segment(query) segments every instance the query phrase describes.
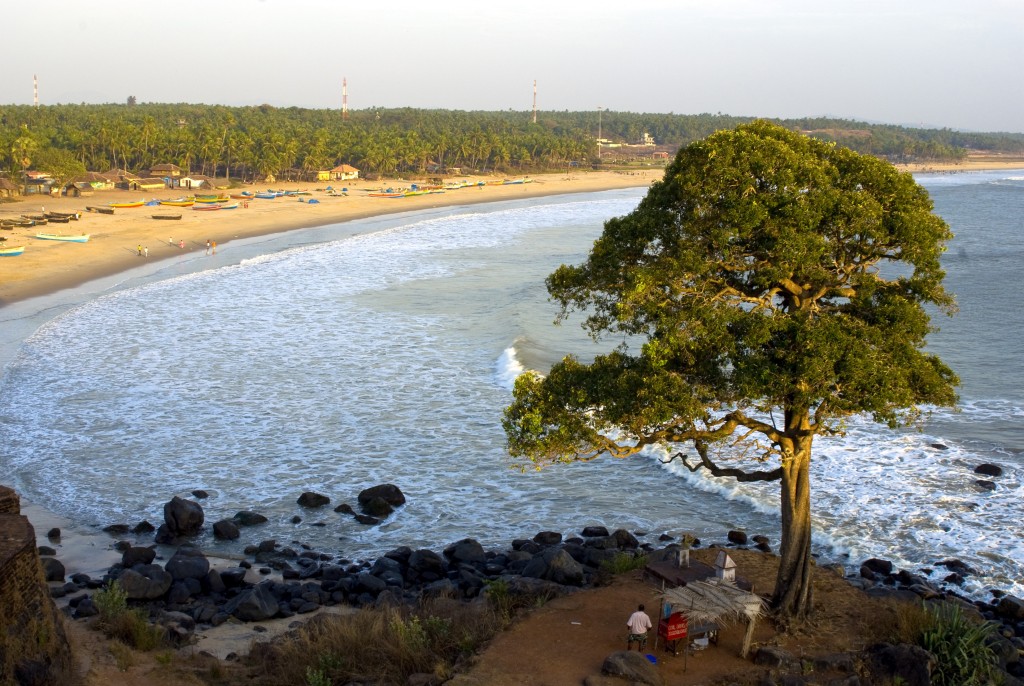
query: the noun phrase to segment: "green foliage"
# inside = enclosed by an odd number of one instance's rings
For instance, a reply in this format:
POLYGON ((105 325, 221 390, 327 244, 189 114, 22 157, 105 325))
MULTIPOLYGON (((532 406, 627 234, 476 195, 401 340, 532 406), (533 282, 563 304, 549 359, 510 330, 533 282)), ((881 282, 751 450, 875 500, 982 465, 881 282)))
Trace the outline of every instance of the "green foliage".
POLYGON ((116 581, 111 581, 105 588, 94 594, 93 601, 96 605, 99 613, 97 626, 110 637, 115 638, 138 650, 147 651, 153 650, 163 645, 165 636, 162 629, 149 623, 147 616, 141 608, 128 608, 126 593, 116 581))
POLYGON ((933 683, 937 686, 985 686, 996 683, 998 673, 996 657, 988 642, 997 629, 992 622, 979 622, 968 618, 959 606, 947 602, 929 606, 927 612, 929 621, 918 638, 918 644, 932 654, 937 659, 937 666, 932 675, 933 683))
POLYGON ((814 436, 841 433, 844 418, 863 413, 891 426, 914 423, 923 404, 954 405, 957 376, 935 356, 923 350, 932 325, 925 305, 953 314, 956 302, 944 289, 940 257, 952 233, 935 213, 926 191, 886 162, 796 133, 766 121, 756 121, 706 138, 683 148, 631 215, 610 219, 582 266, 561 266, 546 279, 549 293, 560 306, 559 321, 576 311, 586 312, 584 326, 597 341, 607 337, 624 342, 587 365, 569 355, 543 376, 532 372, 519 377, 503 422, 511 455, 537 466, 600 456, 628 457, 650 446, 666 447, 689 468, 744 481, 781 480, 782 542, 775 605, 786 614, 805 615, 810 605, 810 522, 809 467, 814 436), (696 459, 683 452, 692 445, 696 459))
POLYGON ((640 569, 644 569, 647 565, 648 559, 645 554, 633 554, 628 552, 620 551, 612 558, 604 561, 600 564, 600 569, 610 574, 617 575, 626 573, 640 569))
POLYGON ((306 667, 306 677, 305 682, 306 686, 332 686, 332 682, 326 675, 323 670, 306 667))

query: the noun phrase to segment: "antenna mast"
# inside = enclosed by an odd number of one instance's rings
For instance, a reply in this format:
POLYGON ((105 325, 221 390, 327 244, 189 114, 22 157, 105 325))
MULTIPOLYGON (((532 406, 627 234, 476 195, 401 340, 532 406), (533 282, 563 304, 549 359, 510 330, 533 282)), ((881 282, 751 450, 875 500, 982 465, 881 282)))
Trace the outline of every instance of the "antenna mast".
POLYGON ((348 119, 347 87, 347 78, 343 78, 342 108, 342 117, 343 121, 347 121, 348 119))
POLYGON ((34 100, 34 105, 37 109, 39 107, 38 84, 38 80, 36 75, 33 75, 34 100))
POLYGON ((536 124, 537 120, 537 84, 536 79, 533 82, 533 112, 532 123, 536 124))

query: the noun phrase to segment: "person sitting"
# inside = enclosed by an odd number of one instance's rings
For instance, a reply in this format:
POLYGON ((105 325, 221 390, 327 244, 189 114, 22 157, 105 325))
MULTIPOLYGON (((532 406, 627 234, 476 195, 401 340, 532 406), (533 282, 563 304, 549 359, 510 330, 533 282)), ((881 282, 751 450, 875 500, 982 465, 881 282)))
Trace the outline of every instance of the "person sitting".
POLYGON ((631 650, 631 643, 638 642, 638 651, 642 651, 646 648, 647 636, 647 631, 652 628, 652 623, 650 618, 645 612, 645 606, 640 604, 637 610, 628 618, 627 625, 629 632, 627 638, 627 651, 631 650))

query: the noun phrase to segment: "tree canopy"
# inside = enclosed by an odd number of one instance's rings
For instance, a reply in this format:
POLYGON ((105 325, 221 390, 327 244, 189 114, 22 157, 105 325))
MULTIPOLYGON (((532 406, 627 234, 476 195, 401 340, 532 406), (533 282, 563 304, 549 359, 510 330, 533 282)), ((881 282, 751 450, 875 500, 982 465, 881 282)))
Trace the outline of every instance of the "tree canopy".
POLYGON ((843 418, 861 412, 894 427, 915 421, 923 405, 954 405, 957 376, 935 356, 924 351, 925 337, 932 329, 927 305, 952 315, 956 300, 944 290, 940 257, 952 235, 944 221, 933 213, 928 192, 888 163, 760 120, 709 136, 684 148, 631 214, 609 220, 582 266, 562 266, 547 278, 548 293, 560 304, 559 322, 575 311, 585 311, 584 327, 595 340, 613 336, 626 342, 587 365, 568 355, 545 376, 528 372, 518 379, 503 421, 511 455, 537 464, 633 455, 651 445, 664 445, 689 468, 746 481, 779 481, 781 494, 781 559, 773 606, 784 616, 803 617, 812 610, 810 575, 810 465, 813 437, 841 432, 843 418))

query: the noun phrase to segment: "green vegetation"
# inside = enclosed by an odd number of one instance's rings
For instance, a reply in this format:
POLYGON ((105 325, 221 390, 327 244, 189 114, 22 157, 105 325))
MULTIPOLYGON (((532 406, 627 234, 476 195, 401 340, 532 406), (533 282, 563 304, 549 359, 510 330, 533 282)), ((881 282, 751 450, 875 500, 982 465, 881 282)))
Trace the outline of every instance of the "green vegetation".
POLYGON ((164 632, 158 627, 150 624, 144 610, 137 608, 129 608, 125 592, 116 581, 111 581, 105 588, 94 594, 93 600, 99 612, 97 625, 108 637, 115 638, 133 648, 144 651, 153 650, 164 645, 164 632))
POLYGON ((996 656, 989 644, 996 632, 996 624, 968 617, 960 606, 950 603, 933 603, 929 604, 903 604, 898 608, 896 627, 892 638, 895 642, 916 644, 930 652, 937 660, 932 676, 935 686, 985 686, 999 682, 996 656))
MULTIPOLYGON (((304 178, 346 162, 369 174, 425 174, 437 169, 505 173, 563 169, 597 163, 598 112, 540 112, 535 125, 529 113, 399 109, 354 110, 346 122, 338 111, 270 107, 233 107, 183 104, 87 105, 0 106, 0 168, 13 172, 56 164, 67 173, 74 170, 67 157, 96 172, 120 167, 137 173, 160 163, 173 163, 193 173, 250 180, 273 175, 282 178, 304 178)), ((1024 153, 1024 134, 975 134, 948 130, 916 129, 829 119, 782 120, 781 125, 866 153, 901 162, 929 160, 950 161, 961 159, 969 149, 1024 153)), ((656 114, 605 111, 601 115, 602 136, 618 143, 639 143, 644 133, 650 133, 661 148, 673 151, 720 130, 750 122, 751 118, 709 114, 691 115, 656 114)), ((606 163, 627 160, 625 149, 605 149, 601 159, 606 163)))
POLYGON ((810 465, 814 436, 841 433, 844 418, 861 412, 892 426, 915 422, 922 404, 954 405, 956 377, 937 357, 922 350, 931 325, 926 305, 953 314, 956 301, 943 289, 940 256, 952 234, 943 220, 934 214, 928 192, 887 163, 760 121, 716 133, 683 149, 632 214, 609 220, 584 265, 559 267, 546 281, 550 296, 560 304, 559 322, 576 310, 587 313, 583 326, 594 338, 621 341, 617 349, 586 364, 569 355, 543 376, 530 372, 519 377, 503 422, 510 452, 524 467, 594 459, 602 455, 625 459, 651 446, 665 448, 690 469, 745 481, 780 481, 781 539, 779 570, 772 604, 782 618, 804 618, 812 611, 810 465))

